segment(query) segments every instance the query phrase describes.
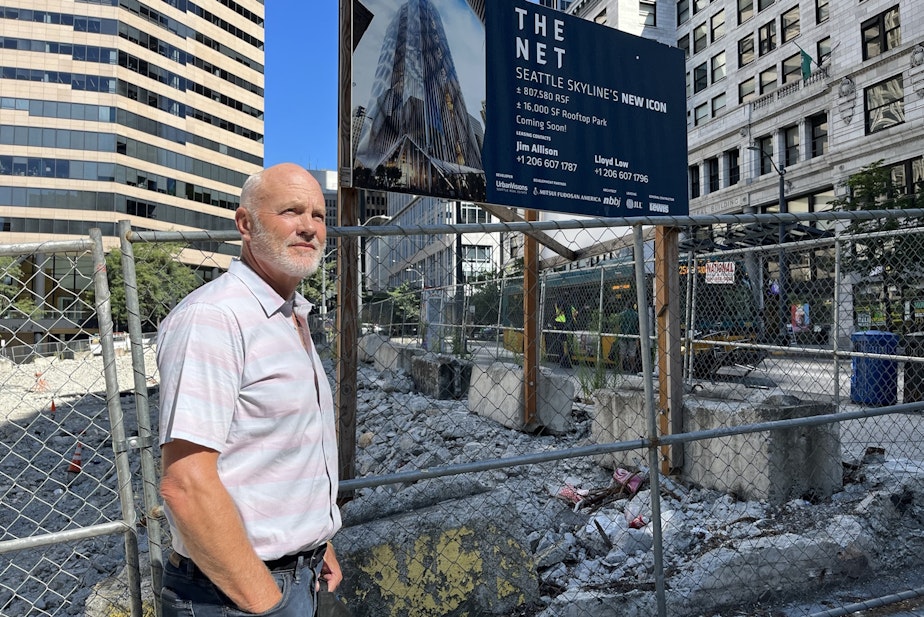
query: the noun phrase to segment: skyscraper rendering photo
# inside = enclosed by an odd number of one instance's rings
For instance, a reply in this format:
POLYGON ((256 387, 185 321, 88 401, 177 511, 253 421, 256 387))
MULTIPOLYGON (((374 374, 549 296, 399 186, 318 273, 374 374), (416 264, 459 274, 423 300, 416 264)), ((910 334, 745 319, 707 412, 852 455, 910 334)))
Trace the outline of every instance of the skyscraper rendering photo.
POLYGON ((369 23, 354 53, 353 62, 354 182, 357 186, 400 192, 420 192, 462 199, 483 200, 485 191, 482 158, 484 127, 484 25, 470 3, 460 0, 408 0, 398 3, 381 0, 366 0, 362 2, 369 23))

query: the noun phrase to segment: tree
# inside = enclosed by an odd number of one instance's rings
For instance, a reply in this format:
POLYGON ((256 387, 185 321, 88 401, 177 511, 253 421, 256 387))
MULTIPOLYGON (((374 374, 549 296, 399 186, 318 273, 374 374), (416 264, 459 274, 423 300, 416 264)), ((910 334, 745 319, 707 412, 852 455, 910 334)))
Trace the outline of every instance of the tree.
MULTIPOLYGON (((194 270, 178 260, 184 246, 174 243, 138 243, 134 247, 136 279, 142 329, 156 329, 159 323, 176 304, 203 282, 194 270)), ((127 315, 124 277, 121 264, 122 255, 120 250, 115 249, 106 256, 107 275, 110 291, 112 316, 117 329, 127 324, 127 315)))
POLYGON ((412 289, 408 282, 404 282, 399 286, 394 289, 388 291, 388 295, 392 298, 394 309, 394 323, 399 324, 404 324, 404 328, 409 324, 415 324, 419 322, 420 314, 420 293, 417 289, 412 289))
MULTIPOLYGON (((859 276, 855 294, 862 300, 864 287, 871 291, 872 301, 881 306, 886 330, 896 331, 896 319, 901 320, 901 308, 910 289, 922 279, 917 266, 921 249, 919 236, 893 233, 903 229, 916 228, 918 224, 915 220, 890 218, 851 221, 847 230, 851 235, 885 232, 874 237, 858 238, 845 253, 842 262, 843 271, 859 276)), ((876 161, 847 179, 848 195, 830 202, 836 210, 855 211, 906 209, 915 207, 920 195, 920 187, 912 187, 908 193, 904 187, 896 187, 893 181, 893 167, 882 166, 882 161, 876 161)))
POLYGON ((486 273, 473 278, 471 283, 475 290, 471 295, 470 302, 474 312, 473 322, 476 324, 493 325, 498 323, 501 304, 500 280, 495 273, 486 273))
POLYGON ((27 316, 32 316, 36 313, 37 307, 35 301, 27 289, 27 285, 23 278, 23 273, 20 261, 14 257, 0 256, 0 315, 12 318, 21 318, 27 316), (11 308, 16 310, 10 313, 11 308))
POLYGON ((322 263, 316 272, 311 276, 303 280, 300 285, 299 291, 305 298, 316 306, 320 306, 333 296, 336 291, 335 282, 336 260, 330 260, 322 263))

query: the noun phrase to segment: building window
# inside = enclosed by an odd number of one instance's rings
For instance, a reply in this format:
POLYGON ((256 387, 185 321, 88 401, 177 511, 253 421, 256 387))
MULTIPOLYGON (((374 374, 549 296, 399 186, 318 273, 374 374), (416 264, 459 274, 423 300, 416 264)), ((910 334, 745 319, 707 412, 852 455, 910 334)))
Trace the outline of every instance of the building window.
POLYGON ((713 43, 725 35, 725 21, 724 10, 721 10, 710 18, 711 26, 711 34, 713 43))
POLYGON ((595 23, 605 25, 607 22, 607 15, 606 8, 596 15, 594 19, 595 23))
POLYGON ((703 50, 707 45, 707 25, 704 23, 695 27, 693 31, 693 53, 695 54, 703 50))
POLYGON ((897 164, 891 167, 890 174, 890 188, 891 194, 895 196, 904 195, 916 195, 921 193, 924 188, 924 158, 918 157, 897 164))
POLYGON ((686 87, 686 97, 689 98, 692 94, 691 74, 688 70, 685 75, 686 87))
POLYGON ((819 24, 823 22, 828 20, 830 16, 829 11, 829 0, 816 0, 816 23, 819 24))
POLYGON ((797 6, 783 13, 781 17, 781 42, 785 43, 797 37, 800 33, 800 22, 799 7, 797 6))
POLYGON ((706 63, 703 63, 694 68, 694 94, 699 93, 707 87, 708 83, 708 72, 706 63))
POLYGON ((707 193, 718 191, 720 187, 719 178, 719 158, 710 158, 705 161, 707 177, 708 187, 707 193))
POLYGON ((685 54, 685 58, 689 59, 690 55, 690 49, 689 36, 685 35, 677 41, 677 48, 683 50, 685 54))
POLYGON ((712 57, 711 62, 712 83, 714 83, 725 78, 726 74, 726 60, 725 53, 724 51, 712 57))
POLYGON ((700 196, 700 188, 699 165, 691 165, 689 168, 690 190, 690 198, 696 198, 700 196))
POLYGON ((739 84, 739 104, 743 104, 756 98, 756 78, 752 77, 739 84))
POLYGON ((865 105, 866 133, 871 134, 905 122, 903 86, 903 79, 900 75, 865 89, 865 105))
POLYGON ((757 138, 755 145, 757 149, 759 175, 763 175, 768 173, 773 170, 772 158, 773 156, 773 147, 772 136, 768 136, 757 138))
POLYGON ((750 34, 738 41, 738 62, 739 68, 747 65, 755 60, 755 51, 753 34, 750 34))
POLYGON ((774 20, 759 28, 759 52, 761 56, 765 55, 776 48, 776 24, 774 20))
POLYGON ((831 57, 832 50, 831 40, 829 36, 816 43, 816 56, 818 65, 822 65, 831 57))
POLYGON ((799 148, 800 144, 799 133, 799 127, 795 125, 787 127, 782 130, 785 148, 784 153, 784 166, 790 167, 799 161, 799 148))
POLYGON ((640 0, 639 7, 640 21, 645 26, 656 27, 656 3, 652 0, 640 0))
POLYGON ((758 11, 762 11, 774 4, 774 0, 758 0, 758 11))
POLYGON ((828 136, 828 122, 826 113, 821 113, 808 118, 808 122, 811 141, 811 147, 810 156, 813 158, 823 155, 827 150, 828 136))
POLYGON ((726 105, 726 95, 723 91, 723 93, 713 98, 711 103, 712 111, 712 116, 715 117, 721 113, 725 109, 726 105))
POLYGON ((740 162, 738 149, 733 149, 725 152, 725 156, 728 166, 728 185, 731 186, 738 184, 740 181, 740 162))
POLYGON ((694 126, 699 126, 709 118, 709 107, 707 103, 703 103, 703 104, 696 106, 694 110, 694 126))
POLYGON ((712 0, 693 0, 693 11, 694 15, 707 8, 709 4, 712 0))
POLYGON ((739 25, 754 16, 753 0, 738 0, 738 21, 739 25))
POLYGON ((682 24, 688 21, 690 17, 690 7, 689 0, 678 0, 677 5, 677 21, 678 25, 682 24))
POLYGON ((463 202, 461 205, 461 219, 459 222, 464 224, 487 223, 491 222, 490 216, 483 208, 471 203, 463 202))
POLYGON ((777 68, 774 66, 762 72, 759 75, 760 82, 759 86, 761 95, 774 91, 777 87, 777 68))
POLYGON ((801 79, 801 53, 789 57, 783 60, 783 68, 782 83, 785 84, 797 82, 801 79))
POLYGON ((891 49, 895 48, 901 44, 901 37, 899 13, 898 7, 896 6, 865 22, 861 26, 863 45, 863 56, 864 60, 877 56, 891 49))

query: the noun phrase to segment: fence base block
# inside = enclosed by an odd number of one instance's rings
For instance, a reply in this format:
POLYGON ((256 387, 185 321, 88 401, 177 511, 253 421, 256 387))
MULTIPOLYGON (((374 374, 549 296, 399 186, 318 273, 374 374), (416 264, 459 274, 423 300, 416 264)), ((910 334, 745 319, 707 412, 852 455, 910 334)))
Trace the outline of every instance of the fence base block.
MULTIPOLYGON (((698 486, 733 493, 743 498, 779 504, 796 498, 828 498, 843 487, 843 475, 839 427, 837 422, 813 427, 800 427, 722 437, 691 442, 684 446, 684 464, 680 471, 683 479, 698 486)), ((766 392, 728 387, 722 390, 722 397, 714 399, 703 395, 684 396, 683 425, 685 431, 704 431, 718 428, 834 413, 833 404, 809 402, 776 393, 766 397, 766 392), (728 399, 737 392, 740 397, 732 402, 728 399), (753 392, 764 392, 761 397, 753 392)), ((596 393, 592 437, 597 444, 638 438, 648 434, 643 391, 627 389, 618 391, 600 391, 596 393)), ((605 455, 601 463, 607 466, 632 466, 645 454, 631 451, 605 455)))
POLYGON ((450 355, 427 353, 423 355, 417 355, 411 358, 411 375, 416 387, 422 394, 438 399, 461 399, 467 394, 472 372, 473 362, 462 360, 450 355))
POLYGON ((487 366, 477 365, 473 367, 469 392, 469 409, 476 414, 490 418, 509 428, 531 432, 541 428, 552 434, 565 434, 573 428, 572 411, 574 395, 574 385, 568 378, 554 373, 544 367, 540 368, 536 419, 528 425, 524 422, 523 368, 518 365, 498 362, 487 366))

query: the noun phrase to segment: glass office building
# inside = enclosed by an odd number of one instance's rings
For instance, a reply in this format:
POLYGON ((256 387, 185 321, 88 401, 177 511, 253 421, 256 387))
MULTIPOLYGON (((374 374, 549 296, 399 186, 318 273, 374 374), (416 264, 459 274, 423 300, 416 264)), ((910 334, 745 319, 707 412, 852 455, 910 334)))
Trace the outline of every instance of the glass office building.
MULTIPOLYGON (((243 179, 263 166, 264 86, 264 0, 173 0, 169 2, 123 0, 0 0, 0 243, 18 243, 85 237, 91 227, 100 227, 109 247, 114 245, 118 220, 130 220, 136 230, 231 230, 243 179)), ((232 245, 215 246, 219 254, 236 252, 232 245)))

